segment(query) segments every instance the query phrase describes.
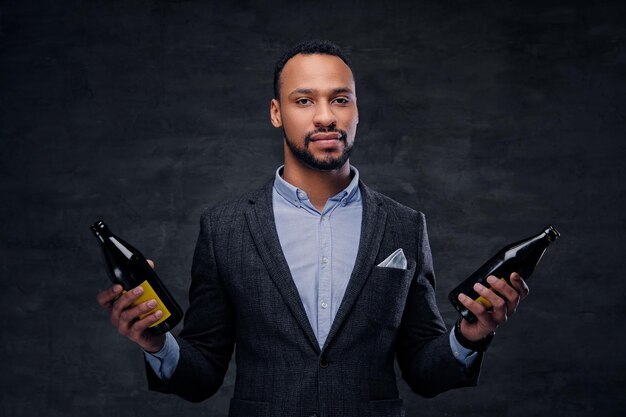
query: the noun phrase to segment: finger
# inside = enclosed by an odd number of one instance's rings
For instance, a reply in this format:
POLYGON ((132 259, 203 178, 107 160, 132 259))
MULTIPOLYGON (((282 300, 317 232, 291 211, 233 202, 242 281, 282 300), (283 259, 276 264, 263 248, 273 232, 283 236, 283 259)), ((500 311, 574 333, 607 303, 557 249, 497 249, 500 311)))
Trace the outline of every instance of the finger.
MULTIPOLYGON (((461 303, 477 317, 477 322, 470 324, 473 328, 472 332, 475 334, 485 335, 497 328, 497 324, 491 319, 491 314, 483 304, 475 301, 466 295, 464 294, 459 294, 458 298, 461 303)), ((465 323, 466 330, 469 324, 465 323)))
POLYGON ((108 310, 110 310, 113 302, 119 297, 123 289, 121 285, 115 285, 113 286, 101 291, 97 295, 97 302, 103 307, 108 310))
POLYGON ((497 294, 501 295, 504 299, 507 305, 507 311, 508 315, 513 314, 517 308, 520 300, 520 293, 511 286, 503 279, 499 279, 492 275, 487 278, 487 282, 491 285, 492 289, 496 291, 497 294))
POLYGON ((118 327, 121 313, 128 308, 140 297, 143 292, 143 288, 140 286, 138 286, 125 293, 118 298, 113 305, 111 312, 111 321, 114 326, 118 327))
POLYGON ((130 339, 136 342, 140 342, 144 333, 148 327, 160 320, 164 313, 160 310, 158 310, 143 318, 138 320, 133 323, 130 329, 128 336, 130 339))
POLYGON ((511 284, 515 290, 519 293, 521 300, 525 299, 529 293, 529 288, 521 276, 517 273, 513 272, 510 277, 511 284))
POLYGON ((121 333, 128 335, 130 329, 137 321, 141 320, 143 315, 149 313, 157 307, 157 302, 153 299, 148 301, 141 303, 131 308, 127 308, 121 312, 119 320, 118 329, 121 333))
POLYGON ((475 283, 473 287, 474 290, 489 302, 492 306, 492 310, 490 316, 493 321, 497 324, 501 324, 505 322, 507 318, 507 304, 505 300, 499 295, 495 293, 495 292, 479 283, 475 283))
POLYGON ((482 319, 489 321, 489 312, 486 307, 482 304, 475 301, 466 295, 461 293, 458 297, 459 301, 471 312, 480 320, 482 319))
POLYGON ((147 259, 148 264, 150 265, 153 270, 155 268, 155 264, 153 260, 149 259, 147 259))
POLYGON ((519 297, 519 293, 510 285, 504 279, 500 279, 492 275, 487 278, 487 281, 492 288, 494 290, 505 298, 509 300, 515 300, 519 297))

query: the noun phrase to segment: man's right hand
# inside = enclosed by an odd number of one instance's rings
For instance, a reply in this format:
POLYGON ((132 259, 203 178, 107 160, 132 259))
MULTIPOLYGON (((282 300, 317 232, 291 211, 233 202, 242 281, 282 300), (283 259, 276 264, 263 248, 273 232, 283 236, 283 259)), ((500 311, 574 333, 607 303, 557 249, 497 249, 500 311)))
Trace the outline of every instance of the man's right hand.
MULTIPOLYGON (((109 314, 112 325, 117 328, 118 332, 137 344, 145 351, 153 353, 158 352, 164 346, 165 340, 165 335, 153 335, 148 329, 149 326, 157 322, 162 316, 163 312, 158 310, 140 320, 141 315, 152 310, 156 307, 156 300, 148 300, 133 307, 133 303, 140 297, 143 292, 141 287, 134 288, 123 294, 122 285, 115 285, 107 289, 100 291, 97 296, 97 301, 109 314)), ((154 268, 154 263, 148 259, 149 264, 154 268)))

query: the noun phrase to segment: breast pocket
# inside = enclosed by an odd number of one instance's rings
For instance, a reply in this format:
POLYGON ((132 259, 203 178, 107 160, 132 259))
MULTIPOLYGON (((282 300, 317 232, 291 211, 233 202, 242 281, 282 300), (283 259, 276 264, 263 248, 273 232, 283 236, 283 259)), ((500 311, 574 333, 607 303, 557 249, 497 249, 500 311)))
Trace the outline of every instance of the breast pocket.
POLYGON ((406 270, 394 268, 379 267, 375 266, 368 280, 368 315, 370 319, 376 323, 385 327, 397 328, 401 321, 408 293, 415 271, 416 264, 411 260, 406 270))

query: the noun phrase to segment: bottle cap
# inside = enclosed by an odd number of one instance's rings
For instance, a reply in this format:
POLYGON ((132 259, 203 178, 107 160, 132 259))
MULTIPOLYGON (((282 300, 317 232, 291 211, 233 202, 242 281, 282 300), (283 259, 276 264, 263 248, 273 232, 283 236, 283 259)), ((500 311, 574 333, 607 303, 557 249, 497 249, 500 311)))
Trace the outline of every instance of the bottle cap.
POLYGON ((98 233, 102 230, 106 229, 106 226, 102 220, 98 220, 91 225, 90 228, 94 233, 98 233))
POLYGON ((551 242, 557 239, 560 235, 560 234, 557 229, 553 226, 552 225, 548 225, 544 231, 548 237, 548 238, 551 242))

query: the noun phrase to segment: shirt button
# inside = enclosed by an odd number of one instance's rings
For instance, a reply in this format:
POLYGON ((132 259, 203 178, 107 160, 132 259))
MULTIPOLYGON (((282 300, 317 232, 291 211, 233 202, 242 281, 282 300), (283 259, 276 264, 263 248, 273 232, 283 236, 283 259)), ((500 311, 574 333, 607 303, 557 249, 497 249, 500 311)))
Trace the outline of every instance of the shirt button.
POLYGON ((321 303, 321 307, 324 309, 326 309, 328 306, 327 302, 323 301, 321 303))
POLYGON ((326 257, 322 257, 322 262, 323 264, 327 264, 328 262, 328 258, 326 257))

